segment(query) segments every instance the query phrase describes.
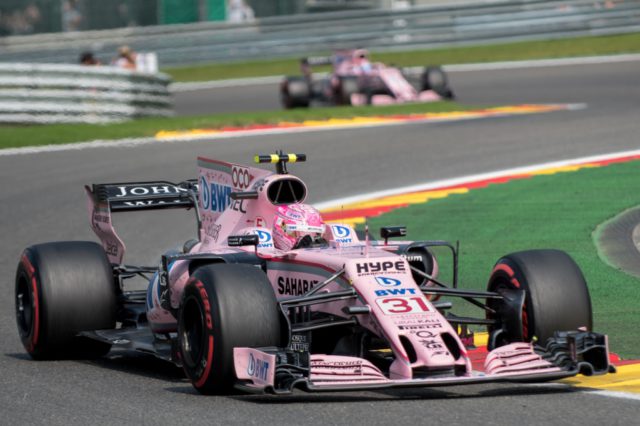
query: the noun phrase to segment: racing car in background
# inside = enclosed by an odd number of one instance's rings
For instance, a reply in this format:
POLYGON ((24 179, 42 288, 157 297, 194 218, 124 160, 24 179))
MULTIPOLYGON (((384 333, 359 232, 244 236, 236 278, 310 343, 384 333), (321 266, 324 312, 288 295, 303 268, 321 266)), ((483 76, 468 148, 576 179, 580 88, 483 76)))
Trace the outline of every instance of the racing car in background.
POLYGON ((607 337, 592 331, 591 303, 585 280, 576 263, 563 251, 533 250, 509 254, 496 261, 485 291, 461 289, 458 285, 458 246, 442 241, 404 241, 405 226, 382 227, 378 241, 365 234, 362 240, 349 224, 325 224, 313 207, 304 204, 308 189, 302 180, 286 171, 288 163, 307 160, 305 155, 278 154, 256 156, 257 163, 275 163, 276 171, 199 157, 199 178, 177 183, 163 181, 96 184, 86 187, 90 223, 100 242, 67 241, 38 244, 25 249, 18 264, 15 283, 15 301, 18 331, 25 349, 34 360, 104 356, 113 348, 148 353, 181 366, 195 388, 205 394, 230 392, 234 388, 250 392, 290 393, 297 388, 314 391, 464 384, 502 381, 523 382, 552 380, 579 374, 603 374, 610 371, 607 337), (198 234, 180 249, 166 252, 154 267, 125 264, 125 246, 113 227, 112 213, 172 208, 194 209, 198 234), (489 334, 488 354, 479 370, 471 361, 468 348, 474 343, 468 326, 487 327, 489 334), (453 314, 451 302, 439 300, 443 296, 471 303, 486 313, 480 319, 453 314), (439 276, 441 262, 434 253, 442 250, 451 251, 452 281, 448 286, 439 276), (130 290, 129 280, 141 276, 148 280, 147 290, 130 290))
POLYGON ((412 85, 399 68, 369 61, 368 52, 364 49, 338 51, 328 57, 309 57, 301 60, 302 76, 290 76, 285 78, 280 85, 281 102, 285 108, 308 107, 312 101, 330 105, 384 105, 409 102, 427 102, 452 99, 454 96, 445 73, 440 67, 433 66, 425 67, 416 85, 412 85), (314 80, 312 66, 331 65, 332 71, 325 77, 314 80))

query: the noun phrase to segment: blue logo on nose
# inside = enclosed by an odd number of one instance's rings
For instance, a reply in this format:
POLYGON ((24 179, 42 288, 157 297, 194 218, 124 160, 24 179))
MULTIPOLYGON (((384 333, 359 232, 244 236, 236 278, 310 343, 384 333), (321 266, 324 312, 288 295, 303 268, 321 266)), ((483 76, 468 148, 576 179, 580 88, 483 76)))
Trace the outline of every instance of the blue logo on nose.
POLYGON ((348 227, 339 225, 334 225, 332 226, 334 234, 338 238, 344 238, 349 236, 351 231, 348 227))
POLYGON ((272 238, 270 233, 264 231, 258 230, 256 232, 259 237, 259 242, 262 243, 268 243, 272 238))
POLYGON ((375 277, 375 278, 379 285, 389 287, 393 287, 401 285, 401 281, 397 279, 386 277, 378 276, 380 277, 375 277))

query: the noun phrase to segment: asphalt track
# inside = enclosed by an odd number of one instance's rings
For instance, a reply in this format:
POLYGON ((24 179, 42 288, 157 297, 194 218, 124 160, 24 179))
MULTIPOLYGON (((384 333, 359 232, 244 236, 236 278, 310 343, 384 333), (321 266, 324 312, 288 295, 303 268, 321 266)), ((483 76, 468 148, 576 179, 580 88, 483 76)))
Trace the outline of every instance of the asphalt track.
MULTIPOLYGON (((245 163, 256 153, 280 150, 308 153, 310 163, 290 168, 308 182, 312 203, 366 192, 531 164, 638 148, 638 121, 640 109, 639 63, 460 73, 450 77, 461 102, 484 104, 539 102, 587 103, 584 110, 453 123, 425 124, 195 142, 35 154, 0 157, 0 233, 2 240, 0 267, 4 291, 0 293, 0 424, 324 424, 412 424, 417 423, 522 425, 553 424, 636 424, 640 400, 610 397, 558 385, 475 385, 467 387, 317 394, 298 393, 289 397, 252 396, 202 397, 196 394, 178 369, 145 356, 124 357, 120 352, 98 361, 31 362, 24 353, 16 333, 13 302, 13 275, 22 247, 36 242, 70 239, 94 239, 88 227, 82 184, 95 182, 187 178, 194 176, 196 154, 245 163)), ((194 228, 189 212, 132 214, 116 218, 116 223, 131 252, 130 262, 151 263, 163 249, 192 236, 194 228)), ((224 102, 227 109, 238 111, 257 106, 269 108, 274 87, 236 88, 245 95, 224 102)), ((198 93, 210 97, 209 104, 225 98, 215 91, 198 93)), ((506 207, 522 200, 505 200, 506 207)))

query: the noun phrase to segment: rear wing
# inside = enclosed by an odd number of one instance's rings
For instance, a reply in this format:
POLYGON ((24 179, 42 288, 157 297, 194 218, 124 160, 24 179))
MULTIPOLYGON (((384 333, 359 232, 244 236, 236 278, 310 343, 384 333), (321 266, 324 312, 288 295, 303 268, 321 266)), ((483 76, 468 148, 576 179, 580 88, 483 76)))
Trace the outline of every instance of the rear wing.
POLYGON ((303 75, 310 79, 313 73, 312 67, 316 66, 329 65, 333 65, 333 56, 327 56, 325 57, 306 57, 301 59, 300 64, 300 69, 303 75))
POLYGON ((111 211, 115 212, 175 208, 197 208, 197 179, 191 179, 177 184, 165 181, 158 181, 131 183, 118 183, 94 184, 90 191, 94 196, 97 202, 107 202, 111 211))
POLYGON ((301 63, 311 66, 331 65, 333 62, 333 56, 324 56, 320 57, 308 57, 301 59, 301 63))
POLYGON ((194 208, 196 216, 199 236, 201 228, 201 223, 198 208, 198 190, 196 178, 178 183, 163 181, 95 184, 91 187, 84 186, 88 199, 88 208, 91 227, 100 240, 111 263, 116 264, 121 264, 126 250, 125 245, 115 231, 111 217, 111 212, 118 212, 182 208, 187 209, 194 208))

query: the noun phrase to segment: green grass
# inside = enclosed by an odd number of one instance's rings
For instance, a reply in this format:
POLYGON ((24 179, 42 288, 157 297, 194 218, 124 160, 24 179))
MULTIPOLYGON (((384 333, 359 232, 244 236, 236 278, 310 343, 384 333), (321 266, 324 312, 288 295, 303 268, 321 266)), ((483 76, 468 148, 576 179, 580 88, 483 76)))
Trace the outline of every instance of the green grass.
MULTIPOLYGON (((462 287, 484 289, 491 270, 498 258, 510 252, 535 248, 555 248, 567 251, 582 268, 588 283, 593 304, 595 329, 609 335, 612 350, 626 357, 640 358, 640 280, 608 266, 599 257, 591 235, 597 225, 626 209, 640 204, 640 192, 634 190, 640 178, 640 161, 547 176, 540 176, 472 190, 468 194, 456 195, 397 210, 369 220, 370 229, 376 229, 380 226, 406 224, 410 239, 442 239, 461 242, 460 281, 462 287)), ((480 315, 474 308, 468 308, 464 313, 480 315)))
POLYGON ((360 107, 333 107, 242 113, 231 113, 201 116, 166 118, 144 119, 115 124, 102 125, 76 124, 47 125, 35 126, 0 125, 0 148, 8 148, 67 143, 101 139, 106 140, 134 137, 151 137, 161 130, 187 130, 197 128, 219 128, 227 126, 242 126, 256 124, 276 123, 282 121, 300 122, 306 120, 384 115, 471 110, 484 108, 480 106, 471 106, 442 101, 444 102, 395 105, 379 107, 366 106, 360 107))
MULTIPOLYGON (((640 52, 640 33, 619 35, 582 37, 542 41, 535 41, 476 46, 414 51, 377 53, 372 54, 372 60, 400 66, 424 66, 430 64, 455 64, 568 57, 604 55, 640 52)), ((267 61, 255 61, 231 63, 216 63, 185 67, 166 68, 162 70, 172 76, 175 81, 183 82, 277 75, 299 75, 299 58, 290 58, 267 61)), ((328 68, 317 68, 321 71, 328 68)))

